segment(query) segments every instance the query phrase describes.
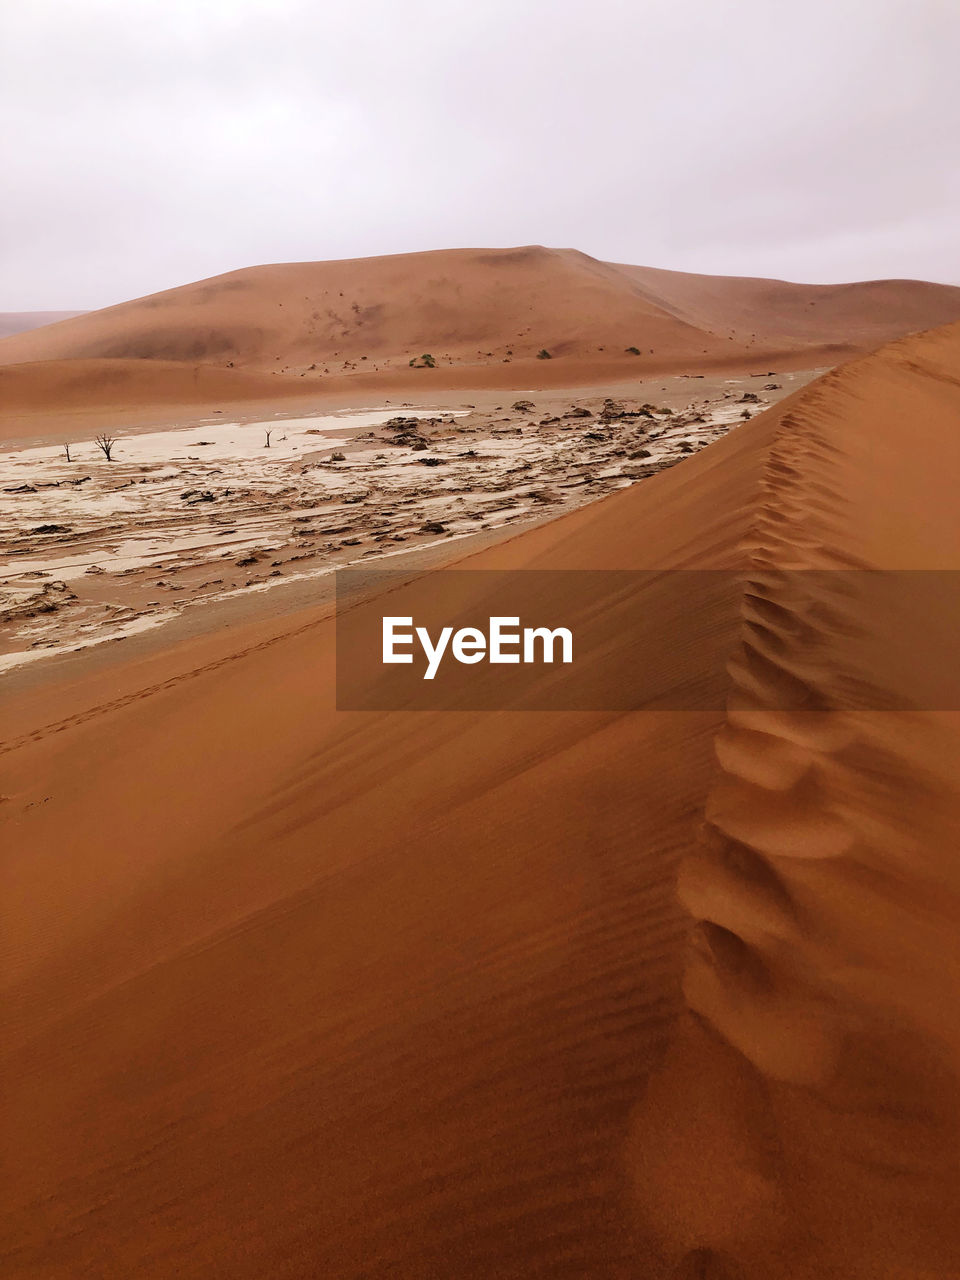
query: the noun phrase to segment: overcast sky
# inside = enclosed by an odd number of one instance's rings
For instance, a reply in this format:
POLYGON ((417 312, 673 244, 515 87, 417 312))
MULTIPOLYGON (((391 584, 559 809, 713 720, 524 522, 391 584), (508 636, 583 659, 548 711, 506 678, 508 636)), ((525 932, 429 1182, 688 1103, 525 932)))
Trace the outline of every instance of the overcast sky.
POLYGON ((0 310, 92 308, 254 263, 360 256, 441 247, 541 244, 578 248, 604 259, 696 271, 821 282, 904 275, 960 283, 960 0, 363 0, 5 0, 0 18, 0 105, 3 109, 0 310))

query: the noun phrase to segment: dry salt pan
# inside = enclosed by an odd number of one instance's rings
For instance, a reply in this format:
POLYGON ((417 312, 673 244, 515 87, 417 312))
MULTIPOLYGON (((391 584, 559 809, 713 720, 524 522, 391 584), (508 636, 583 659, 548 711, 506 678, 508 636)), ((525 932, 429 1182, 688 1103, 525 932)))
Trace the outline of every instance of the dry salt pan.
POLYGON ((740 424, 742 407, 728 393, 652 419, 622 406, 596 398, 586 407, 541 417, 527 406, 491 413, 377 406, 345 413, 241 423, 215 420, 121 436, 109 462, 93 442, 70 445, 70 462, 57 444, 0 453, 0 612, 0 659, 6 665, 133 633, 215 600, 320 576, 346 565, 402 556, 438 541, 457 539, 583 504, 671 465, 740 424), (42 592, 42 583, 66 583, 66 593, 42 592))

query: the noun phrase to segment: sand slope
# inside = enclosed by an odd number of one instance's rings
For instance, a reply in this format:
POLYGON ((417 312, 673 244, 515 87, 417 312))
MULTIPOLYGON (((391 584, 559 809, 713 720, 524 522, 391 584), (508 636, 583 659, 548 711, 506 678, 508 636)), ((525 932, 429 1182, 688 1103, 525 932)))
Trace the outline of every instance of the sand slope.
MULTIPOLYGON (((725 279, 604 263, 577 251, 530 247, 502 250, 451 250, 361 259, 252 267, 129 302, 0 342, 0 363, 83 358, 174 360, 282 371, 342 372, 407 367, 409 360, 430 352, 442 366, 530 362, 542 348, 566 360, 617 359, 639 377, 646 365, 722 359, 838 346, 840 353, 863 350, 899 334, 960 318, 960 288, 914 281, 889 281, 820 288, 775 281, 725 279), (633 345, 642 355, 626 355, 633 345)), ((831 361, 811 357, 809 365, 831 361)))
MULTIPOLYGON (((742 655, 726 680, 737 712, 610 715, 336 714, 332 709, 332 627, 320 609, 279 625, 258 624, 34 694, 9 708, 4 792, 4 1273, 13 1276, 283 1276, 924 1277, 953 1275, 960 1029, 952 1001, 957 975, 957 716, 888 711, 799 718, 769 711, 779 681, 805 659, 772 569, 785 566, 960 567, 960 531, 952 489, 960 457, 960 327, 907 340, 829 376, 675 469, 473 558, 473 567, 740 568, 756 615, 696 616, 676 643, 742 655)), ((869 652, 870 623, 848 598, 814 615, 818 625, 847 625, 869 652)))

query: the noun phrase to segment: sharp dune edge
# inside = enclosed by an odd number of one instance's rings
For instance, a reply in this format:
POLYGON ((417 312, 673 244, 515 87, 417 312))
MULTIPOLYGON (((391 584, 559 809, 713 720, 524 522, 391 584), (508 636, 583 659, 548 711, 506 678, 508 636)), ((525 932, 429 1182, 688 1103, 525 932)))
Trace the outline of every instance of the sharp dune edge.
MULTIPOLYGON (((469 567, 737 569, 745 583, 739 616, 696 616, 676 643, 730 653, 726 713, 334 714, 332 628, 324 610, 183 645, 13 702, 5 774, 4 908, 5 1274, 20 1277, 572 1276, 926 1280, 957 1275, 960 1096, 958 797, 960 715, 903 712, 872 620, 851 594, 802 599, 791 568, 959 568, 960 325, 901 341, 832 373, 668 473, 469 558, 469 567), (833 713, 772 711, 782 684, 830 688, 809 641, 828 628, 869 675, 857 704, 833 713)), ((919 613, 895 619, 908 637, 937 622, 919 613)))

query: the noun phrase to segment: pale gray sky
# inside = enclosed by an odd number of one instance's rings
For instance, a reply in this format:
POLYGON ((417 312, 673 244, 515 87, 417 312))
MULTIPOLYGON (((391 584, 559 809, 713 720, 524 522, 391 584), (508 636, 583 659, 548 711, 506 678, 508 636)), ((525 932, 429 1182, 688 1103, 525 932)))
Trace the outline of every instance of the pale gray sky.
POLYGON ((0 310, 95 307, 255 263, 347 257, 432 248, 536 243, 579 248, 601 258, 686 270, 824 281, 904 275, 960 283, 960 0, 442 0, 7 0, 0 16, 0 174, 0 310))

